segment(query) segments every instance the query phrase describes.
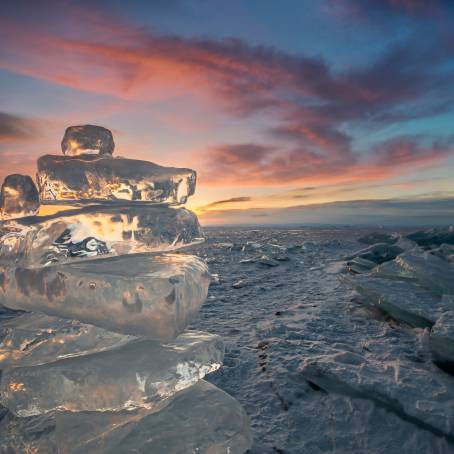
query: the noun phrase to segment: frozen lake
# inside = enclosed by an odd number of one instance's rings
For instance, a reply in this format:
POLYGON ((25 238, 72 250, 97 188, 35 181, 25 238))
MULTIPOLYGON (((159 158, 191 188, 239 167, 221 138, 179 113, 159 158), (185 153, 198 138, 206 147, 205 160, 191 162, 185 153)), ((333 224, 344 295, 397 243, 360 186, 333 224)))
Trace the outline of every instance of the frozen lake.
MULTIPOLYGON (((454 378, 433 365, 425 345, 427 332, 397 323, 356 301, 354 292, 339 280, 340 258, 362 247, 355 239, 369 230, 340 228, 238 228, 206 228, 207 242, 190 250, 208 260, 211 273, 215 276, 199 318, 193 327, 221 335, 227 345, 224 366, 207 379, 229 393, 241 402, 250 417, 254 438, 253 453, 454 453, 454 442, 433 426, 410 416, 398 404, 390 405, 362 390, 339 388, 339 392, 326 391, 303 376, 299 369, 305 360, 344 351, 348 362, 359 354, 371 364, 391 364, 398 393, 418 392, 418 382, 406 384, 407 376, 434 377, 454 389, 454 378), (261 245, 273 249, 274 256, 280 259, 276 267, 256 260, 261 254, 261 245)), ((428 395, 426 405, 434 406, 433 401, 428 395)), ((422 406, 425 397, 421 388, 422 406)))

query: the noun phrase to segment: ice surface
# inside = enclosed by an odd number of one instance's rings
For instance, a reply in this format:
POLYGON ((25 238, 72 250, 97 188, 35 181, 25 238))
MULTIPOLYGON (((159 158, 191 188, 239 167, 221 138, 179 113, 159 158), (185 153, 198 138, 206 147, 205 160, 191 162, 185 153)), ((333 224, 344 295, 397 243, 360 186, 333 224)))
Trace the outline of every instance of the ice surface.
POLYGON ((17 218, 21 217, 34 215, 38 211, 40 204, 38 191, 33 181, 29 176, 14 174, 6 177, 2 185, 0 192, 0 218, 3 219, 17 218))
POLYGON ((361 275, 346 279, 358 292, 368 304, 374 305, 397 320, 405 322, 415 327, 431 327, 442 314, 445 310, 454 309, 452 302, 443 299, 409 282, 372 277, 364 275, 361 275))
POLYGON ((72 126, 67 128, 61 143, 62 151, 64 155, 72 156, 76 156, 84 154, 108 155, 112 155, 114 150, 115 145, 111 131, 103 127, 91 125, 84 125, 80 126, 72 126))
POLYGON ((64 358, 83 355, 117 348, 135 339, 135 337, 112 332, 90 325, 84 324, 75 320, 70 320, 33 313, 25 313, 0 322, 0 371, 10 367, 16 367, 31 366, 50 363, 64 358))
POLYGON ((447 363, 454 366, 454 303, 451 298, 448 298, 449 303, 452 310, 447 311, 440 316, 430 332, 429 342, 430 348, 434 355, 436 360, 442 363, 447 363))
POLYGON ((88 200, 124 200, 174 204, 185 203, 190 195, 194 194, 196 181, 196 174, 193 170, 182 168, 162 167, 156 164, 146 161, 123 158, 115 158, 96 155, 68 156, 61 156, 45 155, 38 159, 38 169, 37 178, 41 199, 47 201, 56 200, 61 201, 88 200))
POLYGON ((357 274, 368 272, 376 266, 376 263, 366 259, 364 259, 360 257, 355 257, 354 259, 347 261, 347 269, 351 272, 357 274))
POLYGON ((372 245, 379 243, 394 244, 399 240, 399 236, 386 233, 374 232, 365 235, 359 238, 358 237, 358 242, 365 244, 372 245))
POLYGON ((436 375, 426 368, 407 364, 402 361, 375 361, 367 359, 363 356, 352 352, 341 352, 305 360, 299 369, 304 377, 323 389, 328 391, 372 400, 377 404, 383 406, 418 425, 434 432, 448 437, 454 441, 454 389, 452 385, 452 378, 441 373, 436 375))
POLYGON ((123 454, 127 453, 156 454, 172 453, 179 454, 195 453, 206 454, 242 454, 252 445, 248 417, 237 401, 213 385, 202 380, 190 388, 179 392, 169 400, 167 406, 158 412, 142 409, 125 412, 58 412, 44 416, 24 418, 17 418, 7 413, 0 422, 0 452, 15 454, 24 453, 49 454, 53 453, 68 454, 123 454))
POLYGON ((394 259, 395 257, 403 252, 403 249, 396 245, 383 243, 379 243, 358 251, 351 255, 345 258, 349 261, 358 257, 371 261, 378 264, 394 259))
POLYGON ((454 229, 452 226, 447 228, 439 228, 420 231, 414 232, 405 236, 416 243, 420 246, 425 247, 430 247, 439 246, 443 244, 449 244, 454 245, 454 229))
POLYGON ((48 315, 77 320, 117 332, 145 337, 158 340, 168 340, 177 336, 196 315, 207 294, 210 276, 205 263, 197 257, 181 254, 132 254, 93 260, 88 260, 36 269, 7 267, 0 268, 0 293, 3 305, 9 308, 43 312, 48 315))
POLYGON ((0 393, 3 403, 10 411, 19 416, 30 416, 55 410, 80 411, 116 411, 138 407, 159 410, 166 399, 181 390, 193 385, 207 374, 218 369, 222 363, 223 353, 223 344, 220 336, 194 331, 187 331, 171 342, 162 345, 158 342, 146 340, 133 340, 127 344, 115 349, 99 353, 69 358, 38 366, 14 368, 2 372, 0 393))
POLYGON ((417 280, 423 286, 432 291, 442 294, 454 295, 454 265, 446 261, 427 252, 421 253, 414 250, 405 253, 396 258, 395 262, 403 271, 407 275, 417 280))
POLYGON ((102 257, 106 255, 121 255, 142 252, 170 251, 204 239, 196 215, 192 212, 183 208, 171 208, 163 206, 143 205, 126 205, 117 207, 107 206, 92 206, 45 217, 41 216, 3 223, 3 234, 0 238, 0 264, 14 260, 23 266, 36 267, 73 260, 79 258, 87 258, 102 257))

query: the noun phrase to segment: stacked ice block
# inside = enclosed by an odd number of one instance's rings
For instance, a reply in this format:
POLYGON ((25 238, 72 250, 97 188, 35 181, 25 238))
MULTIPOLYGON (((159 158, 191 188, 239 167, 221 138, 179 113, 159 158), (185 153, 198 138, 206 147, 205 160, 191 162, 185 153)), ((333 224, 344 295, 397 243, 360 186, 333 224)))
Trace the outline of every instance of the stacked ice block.
POLYGON ((166 168, 144 161, 112 157, 114 146, 112 135, 106 128, 87 125, 68 128, 62 142, 63 156, 44 156, 39 159, 37 179, 41 204, 61 204, 55 215, 37 215, 39 203, 35 186, 29 177, 14 175, 7 178, 2 186, 0 237, 0 368, 0 452, 67 453, 242 453, 251 446, 248 418, 237 401, 201 378, 220 367, 223 359, 223 342, 217 335, 184 329, 194 319, 206 297, 209 283, 208 269, 201 259, 176 250, 203 240, 196 214, 174 206, 184 203, 195 191, 196 173, 190 169, 166 168))

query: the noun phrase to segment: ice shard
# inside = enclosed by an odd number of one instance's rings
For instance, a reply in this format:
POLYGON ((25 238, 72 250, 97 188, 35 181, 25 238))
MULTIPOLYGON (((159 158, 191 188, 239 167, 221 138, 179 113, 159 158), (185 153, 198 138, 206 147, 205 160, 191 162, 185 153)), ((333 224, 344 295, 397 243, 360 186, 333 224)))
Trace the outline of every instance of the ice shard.
POLYGON ((112 331, 164 341, 174 338, 194 319, 207 295, 210 277, 206 264, 195 256, 180 254, 132 254, 93 260, 88 260, 33 269, 29 268, 0 267, 0 294, 3 305, 9 308, 43 312, 49 315, 78 320, 112 331))
POLYGON ((0 218, 5 219, 18 218, 26 216, 30 216, 36 214, 40 205, 38 191, 33 181, 30 177, 25 175, 14 174, 6 177, 2 185, 0 192, 0 218))
POLYGON ((395 319, 410 324, 411 326, 423 328, 432 326, 445 310, 449 310, 451 304, 445 300, 416 285, 409 282, 372 277, 364 275, 344 279, 362 296, 366 303, 375 306, 395 319))
POLYGON ((73 454, 102 454, 106 453, 121 454, 130 452, 143 453, 166 453, 185 454, 189 452, 200 453, 226 453, 237 454, 246 452, 251 446, 252 442, 248 418, 240 404, 227 394, 209 383, 202 380, 195 385, 176 394, 160 412, 154 412, 142 408, 131 411, 113 412, 57 412, 42 416, 18 418, 7 412, 0 422, 0 452, 17 453, 22 452, 73 454))
POLYGON ((144 252, 169 251, 202 241, 203 237, 197 217, 194 213, 183 208, 172 208, 163 206, 149 205, 142 206, 125 204, 117 207, 97 205, 58 213, 51 216, 40 216, 7 222, 0 229, 0 264, 14 260, 22 266, 36 267, 80 259, 102 257, 109 255, 121 255, 144 252))
POLYGON ((379 264, 383 263, 387 261, 392 260, 405 251, 397 245, 384 243, 379 243, 363 249, 356 252, 350 256, 346 257, 346 260, 352 260, 358 257, 379 264))
POLYGON ((119 157, 115 158, 96 155, 66 156, 45 155, 38 159, 38 168, 37 179, 41 199, 45 201, 72 201, 85 200, 136 201, 156 203, 177 204, 185 203, 190 195, 194 194, 196 181, 196 172, 190 169, 182 168, 163 167, 148 161, 136 160, 119 157))
POLYGON ((144 407, 150 410, 158 410, 165 404, 165 400, 177 392, 193 385, 207 374, 220 368, 223 357, 223 344, 220 336, 194 331, 187 331, 171 342, 162 345, 158 342, 140 339, 134 340, 116 349, 98 353, 68 358, 38 366, 10 368, 2 372, 0 387, 2 402, 10 411, 19 416, 31 416, 56 410, 77 411, 117 411, 139 407, 144 407))
POLYGON ((451 310, 445 312, 440 316, 430 332, 429 342, 429 346, 436 360, 441 363, 446 363, 452 367, 454 363, 454 302, 448 298, 450 304, 451 310))
POLYGON ((402 269, 404 273, 418 281, 421 285, 428 289, 441 295, 444 294, 454 295, 454 265, 442 259, 427 252, 421 253, 413 250, 401 255, 395 259, 395 263, 402 269))
POLYGON ((36 313, 23 313, 0 323, 0 370, 4 370, 10 367, 19 367, 32 366, 51 363, 62 359, 115 349, 130 342, 136 338, 132 336, 111 332, 95 326, 84 324, 78 321, 58 318, 36 313))
POLYGON ((327 391, 370 400, 405 419, 412 421, 419 426, 450 439, 454 441, 454 392, 450 376, 434 369, 427 368, 425 363, 419 365, 402 359, 398 361, 374 360, 352 352, 340 352, 332 354, 315 357, 305 360, 300 367, 300 371, 306 379, 323 389, 327 391))
POLYGON ((61 143, 62 151, 64 155, 72 156, 76 156, 84 154, 109 155, 112 155, 114 150, 115 145, 111 131, 103 127, 92 125, 83 125, 79 126, 72 126, 67 128, 61 143))

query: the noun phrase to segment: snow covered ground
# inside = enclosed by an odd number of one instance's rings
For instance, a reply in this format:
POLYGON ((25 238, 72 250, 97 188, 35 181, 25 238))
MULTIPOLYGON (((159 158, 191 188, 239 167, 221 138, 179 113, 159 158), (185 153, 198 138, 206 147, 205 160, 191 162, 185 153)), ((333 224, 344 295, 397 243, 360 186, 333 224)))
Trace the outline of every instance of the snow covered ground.
POLYGON ((209 291, 209 296, 194 327, 223 336, 226 346, 226 355, 223 367, 207 379, 229 393, 241 402, 250 417, 254 438, 253 454, 274 453, 454 453, 454 446, 451 409, 454 409, 454 377, 434 366, 427 348, 428 331, 397 323, 358 301, 353 291, 339 279, 341 263, 339 259, 359 248, 356 239, 367 230, 340 228, 232 228, 205 228, 208 241, 190 250, 207 259, 214 279, 209 291), (310 379, 327 362, 333 380, 310 379), (273 252, 263 258, 263 249, 273 252))

